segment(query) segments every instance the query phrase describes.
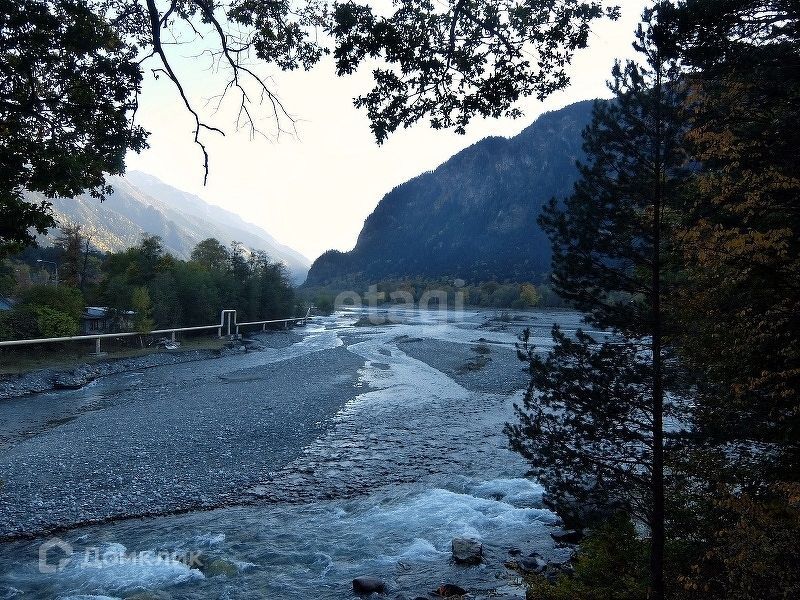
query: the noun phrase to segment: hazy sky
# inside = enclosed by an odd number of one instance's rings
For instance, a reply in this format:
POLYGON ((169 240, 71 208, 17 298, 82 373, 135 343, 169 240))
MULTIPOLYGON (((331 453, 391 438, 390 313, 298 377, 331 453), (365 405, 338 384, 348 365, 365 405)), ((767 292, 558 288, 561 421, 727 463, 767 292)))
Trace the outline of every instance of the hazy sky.
MULTIPOLYGON (((384 194, 397 185, 421 173, 435 168, 456 152, 489 135, 513 136, 532 122, 538 114, 584 99, 609 96, 605 85, 615 58, 632 56, 631 42, 644 0, 622 0, 622 19, 595 26, 588 48, 577 55, 571 70, 572 86, 541 103, 532 98, 520 104, 526 115, 520 119, 474 120, 465 135, 429 129, 426 122, 393 134, 383 146, 376 146, 364 114, 352 107, 352 98, 370 89, 369 75, 336 78, 329 61, 308 72, 269 72, 272 87, 297 121, 298 136, 283 135, 276 141, 251 139, 247 130, 235 131, 235 111, 231 105, 215 115, 207 108, 208 120, 225 131, 227 135, 205 134, 211 160, 208 186, 203 186, 202 154, 192 142, 193 120, 181 105, 171 82, 146 77, 137 120, 151 132, 149 150, 128 157, 128 168, 145 171, 178 188, 195 193, 210 203, 220 205, 265 228, 277 239, 313 259, 326 249, 352 249, 364 221, 384 194)), ((206 100, 216 95, 224 81, 208 69, 208 60, 190 56, 190 48, 173 49, 180 72, 200 108, 206 106, 206 100)), ((265 122, 263 130, 272 132, 272 126, 265 122)))

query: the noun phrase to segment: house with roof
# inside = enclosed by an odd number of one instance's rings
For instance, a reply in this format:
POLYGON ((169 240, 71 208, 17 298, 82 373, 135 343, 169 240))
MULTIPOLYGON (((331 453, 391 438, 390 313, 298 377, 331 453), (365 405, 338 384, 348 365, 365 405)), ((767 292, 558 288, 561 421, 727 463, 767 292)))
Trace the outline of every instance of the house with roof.
POLYGON ((113 333, 131 330, 133 323, 134 311, 114 309, 107 307, 86 306, 81 317, 81 333, 87 335, 105 333, 113 333))

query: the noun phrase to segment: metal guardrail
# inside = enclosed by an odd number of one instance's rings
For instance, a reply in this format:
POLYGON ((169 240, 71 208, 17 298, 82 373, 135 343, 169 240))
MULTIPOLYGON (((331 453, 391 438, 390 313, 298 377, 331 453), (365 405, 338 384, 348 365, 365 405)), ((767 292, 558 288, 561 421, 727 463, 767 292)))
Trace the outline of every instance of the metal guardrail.
POLYGON ((236 318, 237 311, 233 309, 221 310, 220 323, 212 325, 162 329, 145 332, 129 332, 94 334, 48 338, 14 340, 0 341, 0 347, 16 346, 74 341, 96 340, 96 353, 100 354, 100 339, 162 334, 171 334, 171 338, 175 341, 175 334, 180 332, 197 331, 218 329, 218 337, 222 337, 223 329, 227 328, 227 335, 232 336, 232 328, 238 337, 239 327, 261 325, 263 330, 267 330, 265 325, 283 323, 287 326, 291 323, 305 323, 310 318, 310 308, 304 317, 298 317, 282 319, 237 323, 236 318))

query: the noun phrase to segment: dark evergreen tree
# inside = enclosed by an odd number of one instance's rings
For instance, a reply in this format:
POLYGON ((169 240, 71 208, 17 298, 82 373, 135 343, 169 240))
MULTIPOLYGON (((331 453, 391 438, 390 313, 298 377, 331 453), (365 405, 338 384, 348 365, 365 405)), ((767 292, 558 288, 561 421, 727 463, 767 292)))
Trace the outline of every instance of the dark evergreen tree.
POLYGON ((586 164, 580 166, 581 178, 562 208, 553 200, 539 219, 553 243, 553 284, 558 293, 586 313, 588 325, 609 330, 609 337, 578 333, 573 341, 556 327, 553 332, 555 347, 545 359, 537 355, 526 332, 519 349, 521 358, 528 361, 532 378, 522 407, 517 409, 520 421, 507 429, 513 447, 530 461, 533 473, 545 486, 558 509, 564 510, 566 502, 588 503, 589 508, 607 509, 622 508, 644 520, 650 529, 650 597, 664 597, 663 561, 665 521, 664 494, 664 420, 675 408, 666 394, 675 381, 665 371, 671 327, 665 300, 669 293, 671 247, 668 232, 681 201, 684 158, 682 141, 684 92, 677 65, 663 53, 667 41, 655 9, 646 11, 635 45, 643 60, 615 66, 611 86, 615 101, 596 105, 592 123, 585 133, 586 164))
POLYGON ((82 225, 66 224, 61 226, 61 234, 56 238, 55 245, 61 250, 60 269, 60 278, 65 284, 77 287, 83 292, 88 274, 91 251, 90 239, 84 233, 82 225))

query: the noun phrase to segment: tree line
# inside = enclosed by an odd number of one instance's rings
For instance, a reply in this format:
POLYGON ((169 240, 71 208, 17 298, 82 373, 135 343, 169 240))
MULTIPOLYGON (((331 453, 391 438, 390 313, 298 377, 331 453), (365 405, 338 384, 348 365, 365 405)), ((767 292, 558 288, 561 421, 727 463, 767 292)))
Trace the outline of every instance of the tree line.
POLYGON ((566 307, 565 301, 559 298, 548 284, 535 285, 530 282, 495 281, 471 282, 449 278, 406 277, 402 278, 382 280, 369 286, 358 280, 326 286, 315 286, 306 284, 297 292, 323 312, 330 312, 337 308, 336 301, 342 291, 354 292, 367 304, 379 305, 411 302, 417 304, 429 297, 436 298, 437 305, 440 300, 446 298, 446 305, 451 308, 458 307, 506 308, 522 310, 537 307, 566 307))
POLYGON ((222 308, 236 308, 239 321, 286 318, 298 314, 301 308, 283 263, 272 262, 263 251, 250 252, 236 241, 227 247, 213 237, 199 242, 192 252, 189 260, 180 260, 165 251, 162 241, 158 236, 145 235, 138 245, 121 252, 104 254, 92 250, 79 227, 67 226, 57 240, 55 248, 44 253, 30 251, 16 259, 7 259, 2 270, 4 292, 17 301, 12 309, 0 312, 0 337, 7 339, 68 336, 78 334, 85 305, 108 307, 112 331, 128 330, 145 332, 161 328, 207 325, 218 321, 222 308), (29 264, 20 259, 26 258, 36 264, 38 255, 47 255, 59 268, 59 281, 37 282, 31 281, 29 264))

